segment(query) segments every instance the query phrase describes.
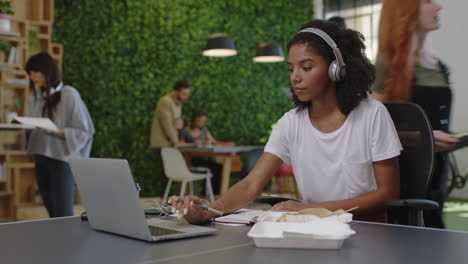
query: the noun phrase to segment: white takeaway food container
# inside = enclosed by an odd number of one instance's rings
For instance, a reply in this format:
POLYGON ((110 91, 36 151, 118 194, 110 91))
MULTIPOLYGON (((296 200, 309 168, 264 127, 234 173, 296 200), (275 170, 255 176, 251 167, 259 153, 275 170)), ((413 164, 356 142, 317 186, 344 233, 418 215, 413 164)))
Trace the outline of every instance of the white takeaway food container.
POLYGON ((291 248, 314 249, 340 249, 345 239, 356 232, 350 228, 348 224, 342 222, 336 217, 328 217, 311 222, 301 223, 277 222, 260 222, 255 224, 248 233, 248 236, 253 238, 254 242, 257 247, 268 248, 291 248))

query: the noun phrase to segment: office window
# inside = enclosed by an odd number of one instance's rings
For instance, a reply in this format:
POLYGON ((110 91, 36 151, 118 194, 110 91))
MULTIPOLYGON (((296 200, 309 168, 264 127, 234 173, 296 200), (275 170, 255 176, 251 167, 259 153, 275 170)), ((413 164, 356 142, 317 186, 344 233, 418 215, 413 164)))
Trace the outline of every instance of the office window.
POLYGON ((323 17, 327 19, 334 16, 341 16, 346 20, 347 27, 361 32, 365 36, 366 54, 371 61, 374 61, 377 53, 378 45, 378 30, 380 17, 380 13, 382 4, 382 0, 323 0, 323 17))

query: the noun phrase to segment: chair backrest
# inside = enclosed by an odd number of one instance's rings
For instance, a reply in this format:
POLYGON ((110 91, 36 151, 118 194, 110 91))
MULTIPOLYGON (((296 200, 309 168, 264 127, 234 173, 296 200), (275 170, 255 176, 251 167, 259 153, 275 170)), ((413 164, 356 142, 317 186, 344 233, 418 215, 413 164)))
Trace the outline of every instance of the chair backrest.
POLYGON ((161 153, 164 167, 164 171, 167 177, 177 181, 181 181, 185 179, 189 179, 191 177, 191 173, 183 157, 182 153, 178 149, 174 148, 162 148, 161 153))
POLYGON ((386 103, 385 105, 393 121, 399 136, 403 149, 399 157, 400 171, 400 198, 409 199, 414 199, 416 198, 423 199, 427 197, 428 187, 431 180, 434 168, 434 142, 432 128, 428 118, 424 111, 419 105, 413 103, 405 102, 403 103, 386 103))
POLYGON ((278 203, 288 201, 290 200, 298 202, 302 202, 302 201, 298 199, 285 197, 273 196, 259 196, 252 202, 255 203, 264 203, 273 206, 278 203))

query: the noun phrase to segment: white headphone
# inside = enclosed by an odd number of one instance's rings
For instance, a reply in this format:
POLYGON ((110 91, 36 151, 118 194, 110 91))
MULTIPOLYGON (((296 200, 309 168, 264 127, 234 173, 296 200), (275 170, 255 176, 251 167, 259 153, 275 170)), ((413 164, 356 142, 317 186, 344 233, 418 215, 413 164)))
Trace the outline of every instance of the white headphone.
MULTIPOLYGON (((50 96, 61 91, 63 87, 63 82, 61 82, 56 86, 58 87, 51 87, 49 91, 49 96, 50 96)), ((46 96, 47 94, 44 90, 42 93, 43 96, 46 96)), ((39 90, 41 89, 36 87, 36 91, 41 91, 39 90)))
POLYGON ((330 63, 328 71, 329 78, 334 82, 338 82, 342 80, 346 75, 345 63, 344 62, 340 51, 333 39, 326 33, 320 29, 314 28, 308 27, 310 28, 305 28, 299 31, 297 34, 305 32, 312 33, 318 36, 324 40, 332 49, 336 59, 330 63))

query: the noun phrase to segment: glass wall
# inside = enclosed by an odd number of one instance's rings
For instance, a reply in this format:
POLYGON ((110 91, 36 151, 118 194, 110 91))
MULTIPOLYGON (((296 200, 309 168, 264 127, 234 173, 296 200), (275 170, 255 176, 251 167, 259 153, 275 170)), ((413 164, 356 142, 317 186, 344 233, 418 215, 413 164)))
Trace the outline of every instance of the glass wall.
POLYGON ((361 32, 364 36, 366 40, 365 42, 366 46, 366 54, 371 61, 375 59, 378 47, 378 30, 382 0, 323 0, 323 13, 324 20, 334 16, 341 16, 346 20, 347 27, 361 32))

